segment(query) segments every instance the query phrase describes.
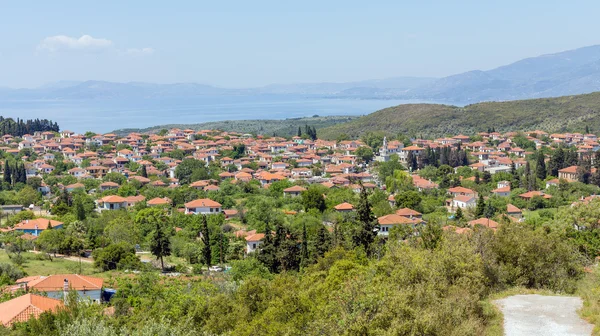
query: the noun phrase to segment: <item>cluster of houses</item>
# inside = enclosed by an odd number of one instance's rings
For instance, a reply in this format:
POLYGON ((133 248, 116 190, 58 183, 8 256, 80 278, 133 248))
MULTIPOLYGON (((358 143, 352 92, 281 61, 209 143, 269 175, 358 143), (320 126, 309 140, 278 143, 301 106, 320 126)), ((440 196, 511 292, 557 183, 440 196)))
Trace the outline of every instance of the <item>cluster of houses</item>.
MULTIPOLYGON (((354 152, 365 144, 358 140, 341 141, 313 140, 296 137, 289 139, 210 130, 183 130, 174 128, 163 135, 131 133, 125 136, 113 134, 96 135, 89 137, 69 131, 59 133, 43 132, 23 136, 19 142, 9 135, 2 137, 3 145, 0 149, 8 153, 17 153, 25 148, 37 154, 35 160, 24 157, 27 175, 44 177, 55 170, 54 163, 58 152, 72 168, 63 173, 76 177, 77 183, 58 186, 69 193, 84 188, 83 179, 101 179, 109 173, 120 173, 128 180, 158 188, 179 188, 179 182, 175 176, 176 169, 182 161, 165 155, 176 150, 186 157, 220 165, 222 169, 218 179, 193 181, 189 187, 206 191, 218 191, 223 180, 239 183, 254 180, 265 188, 278 181, 285 180, 318 183, 328 188, 348 188, 359 193, 362 187, 370 190, 383 187, 376 175, 354 152), (245 149, 240 157, 234 159, 220 154, 231 152, 240 148, 245 149), (145 167, 146 177, 137 168, 134 172, 128 168, 132 162, 145 167)), ((482 132, 473 137, 462 135, 431 140, 416 139, 408 146, 397 140, 389 141, 385 138, 375 157, 375 161, 388 162, 394 154, 405 164, 410 157, 419 157, 428 147, 433 149, 446 147, 467 149, 471 158, 470 169, 490 173, 507 172, 526 164, 525 157, 528 153, 516 144, 515 137, 523 135, 515 133, 482 132)), ((600 149, 597 137, 591 134, 550 134, 538 130, 527 133, 526 138, 538 147, 561 143, 576 146, 579 155, 586 155, 600 149)), ((169 198, 146 199, 143 195, 125 197, 112 195, 97 198, 97 211, 112 211, 131 207, 144 201, 149 206, 173 206, 169 198)), ((450 212, 475 206, 478 196, 475 191, 462 187, 448 188, 448 198, 445 205, 450 212)), ((237 210, 225 209, 216 201, 206 198, 191 201, 178 210, 187 214, 224 214, 228 216, 235 214, 237 210)), ((419 225, 422 220, 419 214, 403 209, 398 213, 380 217, 380 235, 387 235, 392 225, 419 225)), ((22 222, 9 230, 18 230, 35 238, 50 225, 56 227, 63 224, 43 219, 22 222)), ((437 183, 411 172, 412 182, 419 191, 440 188, 437 183)), ((501 181, 491 193, 501 197, 510 197, 511 189, 509 182, 501 181)), ((576 179, 577 167, 568 167, 559 171, 559 177, 569 182, 576 179)), ((295 185, 283 190, 283 197, 299 197, 307 188, 295 185)), ((101 192, 120 188, 117 182, 103 181, 95 191, 101 192)), ((252 233, 244 236, 249 243, 248 251, 255 249, 254 245, 261 234, 252 233)), ((542 191, 530 191, 519 196, 526 200, 536 196, 551 198, 542 191)), ((350 203, 341 203, 334 208, 339 212, 350 212, 354 210, 350 203)), ((46 195, 50 193, 50 188, 43 182, 38 191, 46 195)), ((510 205, 507 211, 514 210, 510 217, 519 218, 517 207, 510 205)), ((559 179, 547 181, 547 187, 559 184, 559 179)), ((394 195, 389 195, 390 205, 395 206, 394 195)))

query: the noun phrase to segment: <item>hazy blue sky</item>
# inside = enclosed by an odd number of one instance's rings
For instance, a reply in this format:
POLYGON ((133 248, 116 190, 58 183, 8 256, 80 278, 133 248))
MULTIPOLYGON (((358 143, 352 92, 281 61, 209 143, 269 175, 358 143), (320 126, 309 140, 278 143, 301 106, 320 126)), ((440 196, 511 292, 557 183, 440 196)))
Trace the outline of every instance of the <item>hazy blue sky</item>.
POLYGON ((197 82, 229 87, 255 86, 273 83, 344 81, 401 76, 443 76, 473 69, 488 69, 527 57, 600 43, 600 1, 505 0, 501 1, 353 1, 313 0, 293 1, 148 1, 53 1, 1 0, 0 5, 0 86, 31 87, 58 80, 88 80, 171 82, 197 82))

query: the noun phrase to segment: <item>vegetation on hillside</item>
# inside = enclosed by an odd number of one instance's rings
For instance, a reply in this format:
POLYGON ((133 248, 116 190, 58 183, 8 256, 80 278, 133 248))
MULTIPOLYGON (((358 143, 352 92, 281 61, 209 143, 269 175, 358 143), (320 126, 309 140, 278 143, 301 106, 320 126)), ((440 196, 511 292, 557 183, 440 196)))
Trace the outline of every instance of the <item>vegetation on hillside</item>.
POLYGON ((270 136, 278 136, 289 137, 297 135, 299 126, 304 130, 305 126, 311 126, 317 129, 351 121, 357 117, 351 116, 315 116, 303 118, 290 118, 282 120, 237 120, 219 121, 194 124, 173 124, 156 126, 142 129, 122 129, 112 132, 119 135, 125 135, 132 132, 149 133, 157 133, 164 129, 169 129, 173 128, 199 130, 208 129, 242 133, 258 134, 262 134, 270 136))
POLYGON ((400 105, 384 109, 348 122, 318 130, 319 138, 331 139, 357 138, 367 132, 383 131, 389 134, 407 134, 413 137, 426 136, 438 136, 464 134, 472 134, 493 129, 499 132, 542 129, 549 132, 577 131, 583 132, 587 125, 591 131, 600 131, 600 92, 589 94, 563 97, 501 102, 490 102, 474 104, 461 107, 432 104, 412 104, 400 105))

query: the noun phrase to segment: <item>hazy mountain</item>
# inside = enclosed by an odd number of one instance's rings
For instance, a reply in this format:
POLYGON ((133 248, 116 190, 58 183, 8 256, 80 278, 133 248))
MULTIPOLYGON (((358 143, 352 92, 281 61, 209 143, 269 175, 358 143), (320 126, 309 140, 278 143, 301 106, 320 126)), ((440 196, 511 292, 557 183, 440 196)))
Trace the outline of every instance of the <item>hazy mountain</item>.
POLYGON ((433 82, 411 90, 406 93, 407 97, 423 99, 433 99, 442 101, 475 102, 493 100, 509 100, 544 97, 551 97, 600 91, 600 45, 596 45, 558 53, 524 59, 508 65, 503 66, 487 71, 472 71, 443 78, 433 82))
POLYGON ((484 101, 498 101, 571 95, 600 91, 600 45, 598 45, 525 59, 487 71, 476 70, 441 78, 400 77, 339 83, 328 82, 320 83, 274 84, 256 88, 228 89, 195 83, 160 84, 133 82, 123 83, 100 81, 88 81, 82 82, 64 81, 48 84, 35 89, 0 89, 0 99, 118 99, 171 97, 180 98, 208 95, 215 96, 240 95, 300 95, 337 98, 382 99, 410 99, 456 103, 472 103, 484 101))
POLYGON ((352 90, 352 96, 364 89, 364 95, 381 92, 373 89, 382 89, 386 90, 393 89, 394 94, 399 94, 406 91, 434 82, 436 78, 424 77, 395 77, 393 78, 368 80, 352 82, 336 83, 309 83, 287 84, 274 84, 252 90, 260 93, 279 94, 300 94, 323 95, 340 95, 344 96, 346 91, 352 90))

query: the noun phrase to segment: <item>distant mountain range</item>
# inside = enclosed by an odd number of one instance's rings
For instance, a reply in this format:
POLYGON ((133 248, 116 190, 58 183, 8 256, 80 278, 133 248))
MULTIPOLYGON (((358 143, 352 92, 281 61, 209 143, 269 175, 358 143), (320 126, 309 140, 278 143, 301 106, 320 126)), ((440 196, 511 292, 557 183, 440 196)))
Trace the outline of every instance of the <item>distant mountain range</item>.
POLYGON ((98 81, 75 82, 63 81, 47 85, 34 89, 18 89, 0 88, 0 99, 119 99, 177 97, 236 95, 302 95, 335 98, 381 99, 413 99, 465 104, 486 101, 501 101, 521 99, 551 97, 588 93, 600 90, 600 45, 596 45, 563 52, 524 59, 511 64, 487 71, 476 70, 441 78, 399 77, 385 79, 338 83, 275 84, 257 88, 229 89, 194 83, 156 84, 135 82, 121 83, 98 81))

